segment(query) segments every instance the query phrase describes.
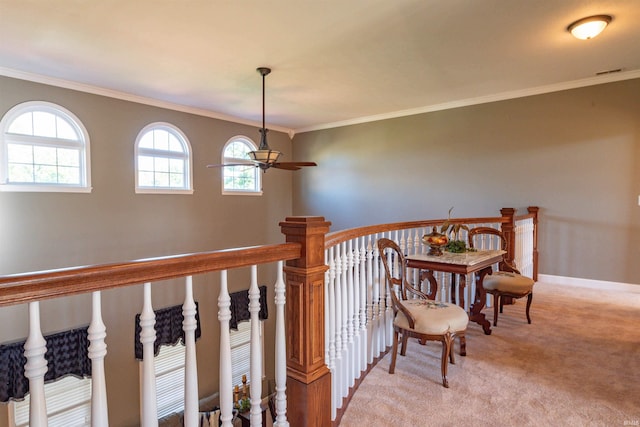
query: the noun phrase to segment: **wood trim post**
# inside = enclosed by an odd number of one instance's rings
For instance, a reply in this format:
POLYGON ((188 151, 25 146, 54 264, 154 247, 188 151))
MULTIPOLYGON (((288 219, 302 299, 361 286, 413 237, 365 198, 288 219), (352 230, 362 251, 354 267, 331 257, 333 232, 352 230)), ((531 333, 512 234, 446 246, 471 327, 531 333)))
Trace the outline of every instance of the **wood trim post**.
POLYGON ((539 207, 531 206, 527 208, 528 213, 532 215, 533 219, 533 280, 537 282, 538 274, 538 215, 539 207))
POLYGON ((328 268, 325 263, 324 248, 325 236, 328 232, 331 224, 322 217, 288 217, 280 224, 282 233, 286 235, 286 242, 302 243, 301 258, 287 261, 284 270, 286 277, 287 393, 287 414, 292 426, 326 427, 331 425, 331 374, 325 363, 324 275, 328 268))
MULTIPOLYGON (((500 211, 502 217, 507 219, 507 222, 503 222, 501 226, 501 230, 507 242, 507 252, 504 257, 505 261, 512 265, 514 264, 515 252, 515 217, 516 209, 512 208, 502 208, 500 211)), ((515 300, 512 298, 504 295, 501 299, 503 304, 514 304, 515 300)))
POLYGON ((504 236, 507 241, 507 254, 505 254, 505 259, 508 263, 513 264, 515 256, 515 216, 516 210, 513 208, 503 208, 499 211, 503 217, 507 218, 507 222, 502 223, 501 230, 504 236))

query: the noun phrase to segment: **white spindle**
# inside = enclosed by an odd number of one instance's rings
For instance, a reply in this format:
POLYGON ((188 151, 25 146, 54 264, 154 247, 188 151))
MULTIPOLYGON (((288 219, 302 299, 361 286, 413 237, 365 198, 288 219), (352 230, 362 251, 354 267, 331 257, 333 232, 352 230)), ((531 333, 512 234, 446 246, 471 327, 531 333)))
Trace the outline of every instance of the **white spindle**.
POLYGON ((220 271, 220 292, 218 298, 218 318, 220 325, 220 345, 219 386, 220 406, 221 410, 220 419, 223 427, 232 427, 233 410, 231 348, 230 344, 229 323, 231 316, 230 306, 231 302, 227 282, 227 270, 220 271))
POLYGON ((155 376, 154 343, 157 335, 154 328, 155 322, 155 314, 152 307, 151 294, 151 283, 148 282, 144 284, 144 295, 143 308, 140 317, 140 325, 141 327, 140 338, 143 348, 143 369, 141 419, 141 425, 144 427, 151 427, 158 426, 156 388, 155 376))
POLYGON ((348 363, 349 371, 348 382, 350 387, 353 387, 355 383, 356 369, 354 331, 355 309, 354 276, 354 265, 352 245, 352 241, 351 239, 346 242, 346 252, 345 256, 347 263, 347 313, 347 331, 348 353, 349 362, 348 363))
MULTIPOLYGON (((376 256, 374 260, 375 262, 373 266, 376 279, 374 279, 374 283, 375 289, 374 293, 375 297, 375 320, 376 338, 375 342, 376 344, 375 357, 378 357, 384 350, 384 296, 386 281, 382 264, 382 254, 378 251, 377 238, 376 239, 376 256)), ((378 237, 385 237, 383 235, 378 237)))
POLYGON ((342 377, 342 397, 348 396, 348 390, 350 382, 349 378, 351 374, 349 354, 350 350, 349 345, 348 327, 349 319, 348 281, 347 275, 348 263, 346 252, 346 242, 342 242, 340 254, 342 270, 341 281, 341 296, 342 300, 341 327, 342 349, 343 355, 342 361, 343 365, 342 377))
MULTIPOLYGON (((330 317, 329 298, 330 276, 331 274, 330 267, 328 267, 325 272, 324 277, 324 334, 325 338, 324 340, 325 346, 324 350, 325 356, 325 363, 330 370, 330 352, 329 348, 330 338, 330 317)), ((325 248, 324 255, 325 265, 329 266, 329 250, 325 248)))
POLYGON ((358 240, 356 237, 353 241, 353 286, 354 302, 353 329, 354 353, 353 357, 354 361, 354 377, 359 378, 362 367, 360 362, 361 356, 360 316, 360 249, 358 246, 358 240))
POLYGON ((285 320, 285 305, 286 301, 285 288, 285 283, 283 279, 283 262, 279 260, 277 270, 277 278, 275 286, 276 324, 275 341, 275 364, 276 396, 275 400, 276 404, 276 419, 273 426, 280 427, 288 427, 289 423, 286 416, 286 408, 287 404, 286 397, 286 378, 287 374, 285 320))
POLYGON ((29 318, 29 334, 24 346, 24 354, 27 361, 25 365, 25 376, 29 381, 30 398, 29 419, 30 426, 35 427, 47 427, 48 423, 44 387, 44 376, 47 371, 47 362, 45 358, 46 348, 46 342, 41 332, 39 302, 35 301, 28 304, 29 318))
POLYGON ((366 297, 367 311, 366 315, 367 331, 367 338, 366 343, 367 351, 366 355, 368 364, 373 363, 374 354, 373 325, 374 302, 373 297, 374 288, 373 269, 374 250, 371 235, 369 235, 367 241, 367 251, 366 256, 367 260, 366 273, 366 297))
POLYGON ((92 366, 91 393, 91 427, 106 427, 109 425, 104 363, 104 359, 107 353, 107 346, 105 342, 106 330, 101 313, 101 295, 100 291, 92 292, 92 319, 88 329, 88 336, 89 342, 88 355, 91 361, 92 366))
MULTIPOLYGON (((383 295, 385 295, 385 308, 383 316, 384 322, 384 346, 381 351, 385 350, 387 346, 389 346, 392 341, 393 331, 393 312, 391 306, 391 291, 389 287, 385 284, 383 292, 383 295)), ((398 229, 395 232, 395 237, 394 241, 397 242, 399 238, 398 233, 398 229)))
POLYGON ((329 356, 327 365, 331 372, 332 376, 332 420, 334 420, 337 414, 337 404, 336 397, 338 388, 336 387, 337 381, 336 354, 335 331, 336 318, 335 297, 335 274, 336 276, 334 257, 334 248, 332 247, 328 249, 328 263, 329 267, 328 271, 328 284, 327 288, 328 292, 327 298, 328 306, 324 308, 328 311, 328 335, 329 339, 325 345, 328 345, 329 356))
POLYGON ((365 243, 365 237, 362 237, 361 244, 359 266, 360 279, 359 292, 360 300, 359 304, 360 312, 359 318, 360 340, 361 341, 360 348, 360 369, 363 373, 367 368, 367 331, 366 327, 367 319, 366 309, 367 299, 367 286, 366 281, 367 277, 366 262, 367 257, 365 243))
POLYGON ((416 250, 414 237, 417 233, 417 229, 410 229, 408 231, 407 250, 407 254, 411 254, 412 255, 416 253, 416 250))
POLYGON ((195 341, 195 332, 197 327, 196 314, 196 305, 193 297, 192 280, 192 276, 185 277, 185 297, 182 309, 183 317, 183 328, 185 335, 185 391, 184 427, 197 427, 198 423, 198 413, 199 412, 198 395, 197 363, 195 341))
POLYGON ((340 255, 339 246, 336 246, 335 251, 335 278, 334 282, 335 294, 335 329, 334 333, 335 339, 335 359, 336 373, 335 377, 336 387, 336 407, 340 408, 342 404, 343 374, 344 371, 342 343, 342 338, 341 334, 342 330, 342 306, 343 302, 342 297, 342 263, 340 255))
POLYGON ((251 322, 250 357, 250 373, 251 377, 250 388, 250 399, 251 403, 250 420, 252 426, 259 426, 262 422, 261 397, 262 393, 262 384, 261 377, 262 369, 261 344, 262 338, 260 332, 260 322, 259 318, 260 304, 260 293, 257 281, 257 265, 251 265, 251 282, 249 290, 249 309, 251 322))

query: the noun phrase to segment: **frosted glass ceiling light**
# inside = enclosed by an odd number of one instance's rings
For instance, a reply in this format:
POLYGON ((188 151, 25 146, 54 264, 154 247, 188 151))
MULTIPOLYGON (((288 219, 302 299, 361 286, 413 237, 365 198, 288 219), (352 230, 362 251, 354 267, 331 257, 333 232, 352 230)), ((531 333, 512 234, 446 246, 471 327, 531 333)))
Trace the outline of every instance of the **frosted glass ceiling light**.
POLYGON ((600 34, 611 21, 612 17, 608 15, 595 15, 578 20, 568 26, 567 29, 575 37, 579 39, 585 40, 593 38, 600 34))

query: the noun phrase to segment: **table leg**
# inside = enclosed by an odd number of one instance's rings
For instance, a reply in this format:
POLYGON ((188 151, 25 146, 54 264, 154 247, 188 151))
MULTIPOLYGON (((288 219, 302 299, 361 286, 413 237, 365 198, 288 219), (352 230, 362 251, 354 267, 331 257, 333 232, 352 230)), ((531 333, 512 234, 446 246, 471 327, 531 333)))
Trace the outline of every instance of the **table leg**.
POLYGON ((469 317, 471 321, 475 322, 482 326, 485 334, 490 336, 491 332, 491 327, 490 322, 486 320, 485 315, 482 311, 486 303, 486 292, 483 286, 483 280, 486 275, 492 271, 492 268, 489 266, 477 272, 477 281, 474 301, 470 308, 471 313, 469 317))
POLYGON ((465 303, 464 296, 466 285, 466 275, 464 274, 460 274, 459 277, 459 282, 458 301, 458 305, 464 309, 465 307, 465 303))
POLYGON ((454 305, 459 303, 459 301, 456 295, 455 290, 457 280, 457 276, 459 276, 455 273, 450 273, 451 277, 450 283, 451 289, 451 301, 454 305))

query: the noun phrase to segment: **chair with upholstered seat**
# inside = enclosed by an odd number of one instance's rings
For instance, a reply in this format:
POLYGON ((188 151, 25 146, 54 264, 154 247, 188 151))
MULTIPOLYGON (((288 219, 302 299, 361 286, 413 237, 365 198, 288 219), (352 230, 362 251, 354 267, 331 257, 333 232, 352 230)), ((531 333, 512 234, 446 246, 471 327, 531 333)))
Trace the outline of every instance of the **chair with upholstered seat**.
POLYGON ((377 243, 379 251, 385 270, 387 284, 389 288, 394 312, 394 336, 391 362, 388 373, 394 374, 399 340, 402 339, 401 356, 406 354, 407 342, 409 337, 416 337, 424 344, 427 340, 442 342, 441 370, 443 387, 448 387, 447 370, 449 362, 455 364, 453 346, 455 337, 459 337, 461 355, 466 356, 466 347, 465 332, 469 319, 467 313, 457 305, 439 302, 429 299, 427 295, 414 287, 407 279, 407 269, 404 257, 398 245, 391 240, 382 237, 377 243))
MULTIPOLYGON (((504 260, 498 264, 498 270, 486 275, 483 280, 483 286, 486 292, 493 295, 494 315, 493 326, 497 326, 498 312, 503 313, 504 298, 518 299, 527 296, 526 311, 527 322, 531 324, 530 309, 533 293, 534 280, 520 274, 516 267, 504 260)), ((478 247, 477 242, 483 239, 499 239, 499 244, 501 249, 508 251, 508 243, 503 233, 496 229, 488 227, 476 227, 468 231, 468 242, 470 248, 478 247)))

